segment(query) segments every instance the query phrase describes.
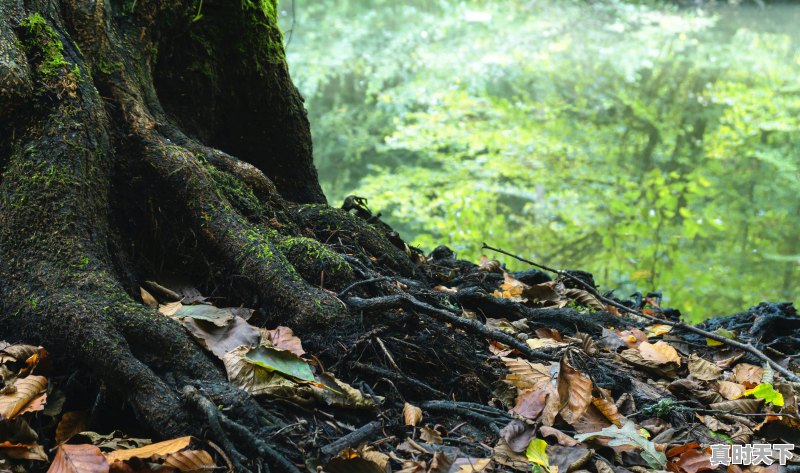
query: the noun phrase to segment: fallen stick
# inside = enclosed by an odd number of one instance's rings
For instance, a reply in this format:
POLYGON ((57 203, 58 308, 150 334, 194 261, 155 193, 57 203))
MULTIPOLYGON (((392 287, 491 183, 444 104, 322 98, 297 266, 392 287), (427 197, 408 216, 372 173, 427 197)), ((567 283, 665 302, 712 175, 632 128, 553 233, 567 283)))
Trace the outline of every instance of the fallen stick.
POLYGON ((680 321, 672 321, 655 317, 625 306, 602 295, 593 287, 566 271, 551 268, 524 258, 501 249, 492 247, 483 242, 482 248, 497 252, 511 257, 535 267, 569 279, 582 287, 603 302, 625 312, 659 323, 673 326, 674 328, 691 332, 747 352, 767 363, 776 371, 780 373, 789 380, 800 383, 800 378, 796 375, 773 360, 749 343, 744 343, 729 339, 721 335, 692 326, 680 321))

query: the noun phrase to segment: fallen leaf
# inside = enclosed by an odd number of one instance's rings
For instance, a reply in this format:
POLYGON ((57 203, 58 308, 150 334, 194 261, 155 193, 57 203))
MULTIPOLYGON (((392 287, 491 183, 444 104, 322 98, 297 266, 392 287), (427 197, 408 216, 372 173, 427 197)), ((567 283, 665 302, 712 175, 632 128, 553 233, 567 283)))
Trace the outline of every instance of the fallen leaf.
POLYGON ((755 388, 746 390, 743 395, 751 395, 758 399, 760 399, 779 407, 784 405, 783 395, 775 390, 771 384, 762 383, 756 386, 755 388))
POLYGON ((441 434, 437 431, 428 427, 423 427, 420 432, 420 438, 426 442, 431 443, 438 444, 442 444, 442 439, 441 434))
POLYGON ((550 464, 549 459, 546 452, 547 444, 544 440, 538 439, 533 439, 528 446, 526 450, 526 458, 532 463, 541 467, 546 472, 557 473, 558 469, 553 469, 550 464))
POLYGON ((488 471, 488 468, 491 463, 491 458, 457 458, 450 468, 449 473, 476 473, 488 471))
POLYGON ((685 452, 680 455, 677 460, 673 459, 671 463, 679 467, 684 473, 696 473, 702 471, 714 470, 717 468, 711 465, 710 461, 711 457, 710 453, 710 449, 693 449, 685 452))
POLYGON ((195 339, 205 348, 221 359, 230 351, 242 345, 254 347, 258 345, 262 337, 259 329, 249 324, 242 317, 234 317, 229 324, 221 327, 213 323, 186 317, 182 322, 195 339))
POLYGON ((55 457, 47 473, 105 473, 109 471, 109 464, 107 460, 103 455, 98 447, 86 444, 78 445, 72 445, 64 444, 59 447, 55 457))
POLYGON ((559 367, 557 386, 559 397, 564 404, 559 413, 564 420, 568 423, 572 423, 581 417, 592 402, 592 383, 589 377, 572 367, 569 363, 565 355, 561 360, 559 367))
POLYGON ((544 409, 546 405, 548 394, 545 390, 541 389, 537 390, 528 390, 520 390, 516 399, 516 405, 508 412, 533 420, 537 419, 544 409))
POLYGON ((638 329, 629 329, 631 330, 617 331, 619 338, 630 348, 637 348, 642 342, 646 342, 648 339, 646 334, 642 331, 638 329))
POLYGON ((418 407, 406 402, 404 405, 403 413, 404 421, 405 425, 411 426, 415 426, 419 423, 422 418, 423 413, 421 409, 418 407))
POLYGON ((641 449, 641 457, 653 468, 662 469, 666 466, 667 460, 665 454, 657 450, 655 444, 642 436, 638 431, 634 423, 629 421, 621 428, 614 426, 607 427, 597 432, 576 435, 575 439, 582 442, 593 437, 600 436, 609 437, 608 446, 632 445, 641 449))
POLYGON ((659 341, 654 344, 650 344, 649 342, 642 342, 638 348, 643 358, 650 361, 660 364, 674 363, 679 367, 681 363, 681 359, 674 347, 663 341, 659 341))
POLYGON ((515 358, 504 358, 500 358, 505 364, 510 373, 505 378, 506 382, 520 389, 540 389, 546 385, 551 383, 552 379, 549 369, 545 365, 537 363, 531 363, 526 360, 515 358))
POLYGON ((14 382, 14 392, 0 395, 0 419, 11 419, 20 414, 43 410, 46 403, 46 395, 47 379, 43 376, 32 376, 34 375, 23 378, 17 378, 14 382))
POLYGON ((717 384, 717 391, 726 399, 730 400, 737 399, 743 396, 746 389, 746 387, 740 384, 732 382, 726 381, 719 381, 717 384))
POLYGON ((210 454, 204 450, 184 450, 176 452, 169 453, 163 465, 174 468, 182 472, 192 472, 213 471, 217 466, 210 454))
POLYGON ((693 353, 689 356, 688 365, 689 372, 694 378, 705 381, 718 380, 722 373, 722 369, 718 367, 715 363, 708 361, 693 353))
POLYGON ((759 399, 735 399, 737 400, 732 400, 715 403, 710 405, 710 408, 714 410, 729 411, 733 413, 739 413, 752 414, 760 411, 763 401, 759 399))
POLYGON ((244 390, 252 395, 273 394, 286 391, 293 392, 296 388, 297 384, 282 376, 278 373, 268 370, 256 364, 251 363, 244 358, 245 354, 253 348, 247 346, 241 346, 227 353, 223 358, 223 363, 226 369, 229 381, 234 385, 244 390))
POLYGON ((673 327, 671 325, 663 324, 655 324, 646 327, 646 335, 649 337, 657 337, 665 334, 671 331, 673 327))
POLYGON ((8 441, 0 442, 0 457, 7 457, 12 459, 23 460, 48 461, 48 457, 42 446, 35 443, 28 444, 18 443, 12 443, 8 441))
POLYGON ((289 327, 279 326, 272 330, 262 329, 262 342, 267 341, 276 348, 288 351, 298 356, 302 356, 305 352, 302 346, 302 342, 300 338, 294 335, 293 331, 289 327))
POLYGON ((514 419, 507 424, 500 432, 500 437, 505 443, 506 448, 515 453, 521 453, 525 451, 530 442, 535 436, 536 432, 535 425, 531 425, 518 419, 514 419))
POLYGON ((137 448, 116 450, 105 455, 109 465, 115 461, 123 461, 135 458, 147 459, 156 455, 165 456, 182 450, 190 444, 191 440, 191 435, 160 442, 137 448))
POLYGON ((559 445, 550 445, 545 449, 550 462, 553 466, 554 471, 565 473, 573 472, 580 469, 589 462, 594 452, 584 447, 580 446, 567 447, 559 445))
POLYGON ((593 397, 592 400, 592 404, 610 421, 618 427, 621 427, 620 416, 618 409, 616 405, 612 400, 603 398, 593 397))
POLYGON ((739 363, 734 367, 733 372, 735 381, 746 386, 748 388, 752 388, 760 384, 764 372, 763 368, 746 363, 739 363))
POLYGON ((55 438, 57 443, 62 443, 68 440, 73 436, 85 430, 88 422, 88 414, 84 411, 72 411, 64 413, 56 428, 55 438))
POLYGON ((311 382, 315 379, 310 367, 307 362, 291 352, 261 345, 246 352, 244 356, 244 360, 267 370, 276 372, 294 379, 311 382))
POLYGON ((567 434, 555 428, 546 425, 539 428, 539 433, 544 437, 555 437, 559 445, 570 447, 577 445, 579 445, 579 442, 567 434))
POLYGON ((155 297, 142 287, 140 287, 140 293, 143 303, 148 306, 152 308, 158 308, 159 304, 155 297))

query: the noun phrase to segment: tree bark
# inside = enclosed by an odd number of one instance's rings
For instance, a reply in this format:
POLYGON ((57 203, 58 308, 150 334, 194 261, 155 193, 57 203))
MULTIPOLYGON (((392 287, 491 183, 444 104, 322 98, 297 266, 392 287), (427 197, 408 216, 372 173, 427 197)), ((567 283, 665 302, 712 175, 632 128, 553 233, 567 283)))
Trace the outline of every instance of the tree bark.
MULTIPOLYGON (((417 270, 404 252, 390 244, 379 230, 341 210, 328 208, 313 165, 309 125, 300 95, 291 82, 285 61, 274 0, 167 2, 148 0, 0 0, 0 302, 0 327, 5 338, 44 344, 57 356, 68 356, 94 371, 118 397, 130 403, 139 423, 161 437, 200 432, 208 424, 191 419, 197 392, 180 388, 199 385, 219 403, 239 405, 239 419, 250 419, 246 427, 256 431, 258 406, 227 384, 223 370, 174 322, 139 302, 138 286, 146 279, 165 271, 194 276, 196 284, 222 288, 229 302, 258 308, 262 324, 284 323, 311 334, 346 326, 352 317, 330 289, 340 289, 354 281, 358 263, 384 257, 387 274, 410 275, 417 270)), ((244 456, 232 455, 240 467, 244 456)))

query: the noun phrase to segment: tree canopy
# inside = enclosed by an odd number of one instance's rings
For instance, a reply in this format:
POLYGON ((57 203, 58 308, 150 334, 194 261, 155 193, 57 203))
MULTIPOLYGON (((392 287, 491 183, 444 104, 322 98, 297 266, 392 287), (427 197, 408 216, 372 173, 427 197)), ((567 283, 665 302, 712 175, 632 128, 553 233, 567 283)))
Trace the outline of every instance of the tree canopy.
POLYGON ((798 162, 800 158, 800 10, 793 5, 687 8, 656 2, 468 2, 449 0, 430 2, 332 1, 282 2, 282 22, 291 39, 287 50, 289 64, 309 110, 315 145, 315 161, 330 202, 337 202, 349 194, 361 195, 412 243, 429 250, 439 243, 449 244, 461 257, 477 261, 483 241, 514 249, 536 260, 588 269, 621 295, 667 287, 666 296, 694 320, 742 309, 766 299, 791 300, 796 294, 800 245, 795 230, 800 214, 798 162))

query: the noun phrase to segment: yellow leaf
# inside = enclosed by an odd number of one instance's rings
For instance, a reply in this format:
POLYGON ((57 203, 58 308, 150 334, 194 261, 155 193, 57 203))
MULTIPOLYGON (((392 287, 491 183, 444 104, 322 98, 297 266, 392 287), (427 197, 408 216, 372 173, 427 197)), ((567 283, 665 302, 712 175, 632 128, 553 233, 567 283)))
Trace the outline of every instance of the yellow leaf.
POLYGON ((135 458, 148 459, 155 455, 160 455, 165 456, 182 450, 190 444, 191 436, 185 436, 136 448, 116 450, 105 455, 109 463, 116 461, 123 461, 135 458))
POLYGON ((404 405, 403 413, 405 425, 416 426, 421 420, 423 415, 422 410, 418 407, 406 402, 404 405))
POLYGON ((663 341, 659 341, 654 344, 650 344, 649 342, 642 342, 638 347, 643 359, 651 361, 660 364, 674 363, 680 366, 681 360, 676 350, 670 345, 663 341))

